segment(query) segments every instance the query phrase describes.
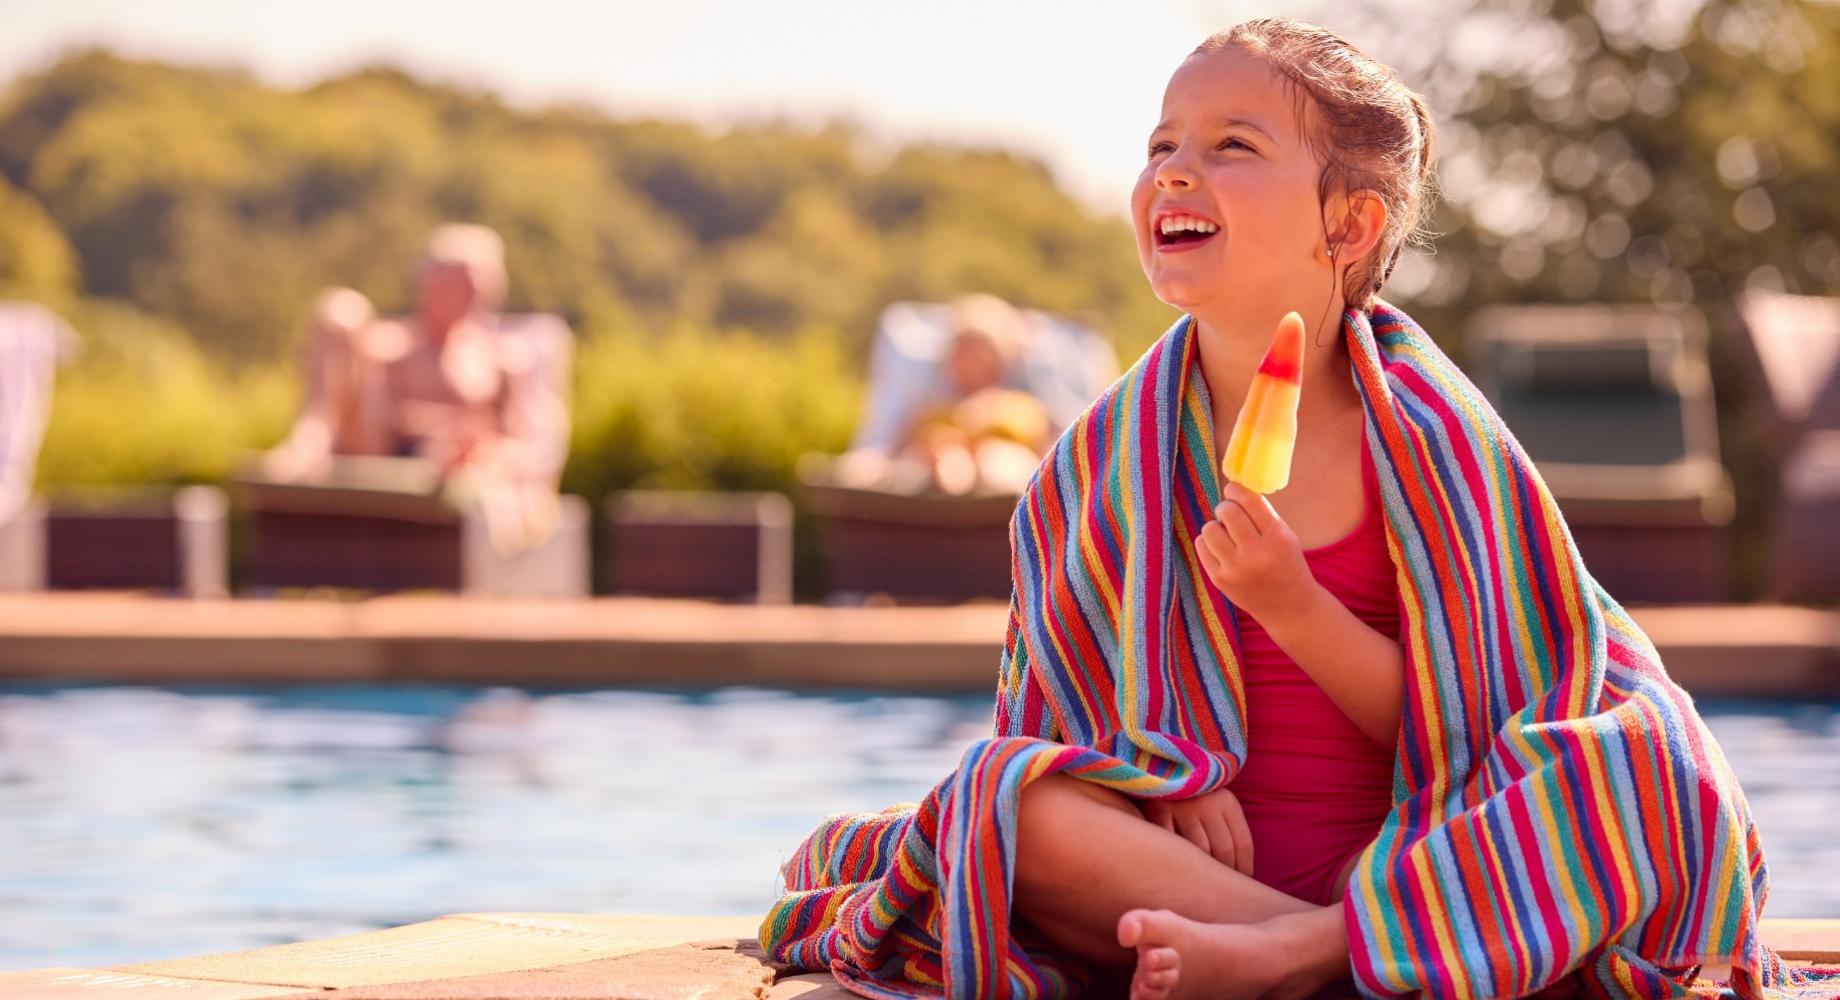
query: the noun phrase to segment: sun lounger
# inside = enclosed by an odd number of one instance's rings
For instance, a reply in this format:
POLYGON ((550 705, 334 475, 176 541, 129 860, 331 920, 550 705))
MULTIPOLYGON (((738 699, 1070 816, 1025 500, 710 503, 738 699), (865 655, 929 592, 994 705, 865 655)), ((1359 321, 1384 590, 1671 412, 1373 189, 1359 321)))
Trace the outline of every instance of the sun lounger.
POLYGON ((1751 292, 1738 301, 1735 317, 1741 343, 1748 346, 1773 433, 1771 441, 1779 467, 1772 513, 1768 591, 1777 601, 1840 601, 1840 298, 1751 292))
POLYGON ((45 517, 44 584, 52 589, 120 589, 153 590, 201 598, 227 596, 227 499, 222 488, 196 485, 176 489, 126 488, 56 500, 45 517))
POLYGON ((50 310, 29 301, 0 301, 0 590, 35 590, 44 587, 44 503, 32 494, 36 463, 49 414, 56 367, 78 346, 74 332, 50 310))
POLYGON ((1748 292, 1738 300, 1732 318, 1740 335, 1736 343, 1748 353, 1753 375, 1775 435, 1775 443, 1786 451, 1805 430, 1840 429, 1840 298, 1767 292, 1748 292))
POLYGON ((601 556, 604 586, 612 594, 669 597, 719 598, 782 605, 792 600, 792 504, 783 494, 766 492, 628 491, 609 495, 604 506, 606 527, 601 556))
POLYGON ((1492 307, 1478 312, 1467 331, 1472 374, 1537 468, 1562 510, 1590 572, 1621 602, 1695 602, 1728 599, 1734 586, 1731 529, 1734 504, 1730 479, 1722 465, 1706 350, 1706 327, 1697 314, 1683 309, 1590 305, 1492 307))
POLYGON ((1020 497, 1006 493, 955 496, 926 493, 906 493, 842 485, 833 471, 835 459, 813 455, 800 462, 801 495, 820 523, 826 594, 835 603, 857 603, 880 595, 912 603, 1006 598, 1010 591, 1009 519, 1020 497))
POLYGON ((561 496, 557 529, 547 541, 515 554, 501 553, 491 544, 478 511, 455 504, 441 493, 438 472, 418 458, 341 457, 324 480, 308 484, 271 481, 253 467, 232 481, 239 509, 247 512, 249 548, 243 569, 246 586, 259 590, 324 587, 379 591, 438 589, 488 596, 571 597, 589 593, 589 506, 580 497, 561 496))
POLYGON ((45 564, 45 506, 42 497, 31 496, 14 510, 10 517, 0 521, 0 592, 36 591, 44 589, 46 581, 45 564))

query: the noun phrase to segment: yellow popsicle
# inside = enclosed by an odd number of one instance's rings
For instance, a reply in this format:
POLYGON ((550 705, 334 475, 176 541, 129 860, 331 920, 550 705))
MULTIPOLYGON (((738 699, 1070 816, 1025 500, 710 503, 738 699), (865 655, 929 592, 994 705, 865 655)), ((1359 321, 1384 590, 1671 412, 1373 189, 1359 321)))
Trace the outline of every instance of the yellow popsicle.
POLYGON ((1281 320, 1239 412, 1221 465, 1225 478, 1259 494, 1271 494, 1287 485, 1296 434, 1296 415, 1300 397, 1304 328, 1300 313, 1288 312, 1281 320))

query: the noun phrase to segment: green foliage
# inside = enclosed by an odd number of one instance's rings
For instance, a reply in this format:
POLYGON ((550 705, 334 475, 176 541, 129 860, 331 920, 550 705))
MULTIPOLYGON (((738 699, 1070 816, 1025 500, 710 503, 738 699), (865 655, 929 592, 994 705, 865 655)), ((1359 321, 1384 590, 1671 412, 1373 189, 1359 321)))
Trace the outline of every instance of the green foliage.
POLYGON ((241 72, 138 62, 91 50, 16 83, 0 106, 0 175, 41 203, 82 260, 81 293, 126 301, 186 329, 209 354, 239 364, 273 362, 296 342, 316 290, 332 283, 357 287, 388 311, 407 306, 407 271, 430 227, 449 218, 486 223, 506 237, 513 307, 556 311, 576 325, 594 315, 626 314, 663 328, 682 322, 784 336, 813 323, 847 330, 859 349, 881 307, 890 299, 988 290, 1114 329, 1158 308, 1140 278, 1122 225, 1093 217, 1057 187, 1042 165, 1007 153, 926 147, 881 157, 848 125, 808 128, 770 122, 716 133, 683 124, 617 120, 583 109, 513 110, 490 95, 427 83, 389 69, 367 69, 296 92, 270 89, 241 72))
POLYGON ((836 334, 814 327, 777 342, 742 332, 681 326, 661 338, 628 326, 589 331, 576 355, 571 460, 565 474, 564 489, 592 496, 630 487, 792 490, 796 460, 807 451, 836 452, 847 447, 863 402, 859 369, 836 334))
POLYGON ((74 252, 62 233, 35 199, 0 180, 0 298, 28 298, 56 306, 66 303, 76 290, 76 262, 74 252))
POLYGON ((298 381, 285 365, 250 366, 234 373, 209 358, 179 330, 118 305, 91 302, 68 317, 84 333, 81 354, 60 372, 53 398, 53 410, 37 468, 39 481, 54 489, 123 484, 174 484, 221 481, 251 450, 271 446, 284 434, 298 403, 298 381))
POLYGON ((1529 302, 1656 302, 1694 306, 1716 318, 1747 285, 1812 294, 1840 294, 1840 204, 1831 195, 1840 178, 1840 152, 1831 139, 1840 129, 1840 4, 1791 0, 1719 0, 1678 6, 1645 0, 1550 0, 1528 5, 1471 0, 1453 20, 1493 18, 1494 30, 1523 42, 1473 75, 1447 73, 1410 22, 1375 31, 1393 40, 1407 80, 1428 85, 1439 128, 1438 170, 1448 197, 1432 226, 1440 235, 1433 255, 1402 263, 1392 292, 1433 328, 1458 328, 1477 304, 1529 302))

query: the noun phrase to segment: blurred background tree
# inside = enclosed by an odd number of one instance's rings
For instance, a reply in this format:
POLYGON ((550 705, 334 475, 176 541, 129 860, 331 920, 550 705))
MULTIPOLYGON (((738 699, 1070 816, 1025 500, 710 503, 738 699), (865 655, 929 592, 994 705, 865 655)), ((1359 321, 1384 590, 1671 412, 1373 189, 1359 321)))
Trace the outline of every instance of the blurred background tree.
POLYGON ((1747 288, 1840 296, 1840 79, 1840 4, 1815 0, 1508 0, 1467 4, 1449 45, 1423 46, 1423 28, 1390 8, 1372 8, 1356 33, 1375 37, 1379 54, 1427 92, 1441 133, 1438 174, 1445 198, 1434 225, 1440 234, 1433 252, 1403 257, 1387 293, 1447 340, 1444 348, 1461 359, 1460 331, 1478 305, 1547 302, 1661 303, 1688 306, 1706 317, 1723 458, 1734 479, 1739 586, 1748 593, 1760 586, 1779 456, 1736 324, 1735 300, 1747 288))
MULTIPOLYGON (((816 127, 769 120, 719 131, 663 120, 621 120, 587 107, 512 108, 493 94, 376 67, 288 91, 233 68, 166 65, 94 50, 74 52, 0 93, 0 294, 33 296, 66 310, 98 348, 65 374, 40 477, 46 482, 213 478, 237 450, 270 444, 293 403, 290 369, 312 294, 327 283, 354 285, 390 311, 408 306, 408 269, 431 225, 452 218, 486 223, 507 237, 513 308, 560 312, 584 338, 571 485, 593 493, 640 483, 754 488, 791 482, 790 455, 847 441, 854 403, 769 415, 803 403, 771 379, 803 379, 804 393, 859 400, 865 347, 878 311, 889 301, 985 290, 1094 324, 1131 360, 1175 317, 1146 290, 1127 223, 1073 200, 1042 162, 1006 151, 919 144, 887 149, 846 121, 816 127), (87 442, 135 411, 180 413, 200 461, 167 450, 87 442), (754 359, 735 371, 738 421, 707 412, 707 374, 679 341, 754 359), (183 391, 207 400, 183 404, 160 395, 183 391), (110 404, 114 418, 76 412, 110 404)), ((1745 486, 1747 388, 1732 381, 1725 309, 1746 286, 1840 295, 1840 5, 1812 0, 1470 0, 1439 19, 1447 34, 1427 45, 1424 12, 1401 4, 1325 8, 1316 19, 1368 49, 1429 95, 1440 134, 1435 247, 1407 253, 1384 295, 1413 312, 1460 357, 1463 321, 1480 304, 1549 301, 1686 303, 1711 319, 1729 455, 1745 486)))
POLYGON ((1470 6, 1454 21, 1487 30, 1458 31, 1451 46, 1461 48, 1466 37, 1492 39, 1486 64, 1471 70, 1433 66, 1419 26, 1385 15, 1363 22, 1407 79, 1429 91, 1440 132, 1439 177, 1445 196, 1435 253, 1401 264, 1390 292, 1428 317, 1447 313, 1454 320, 1481 303, 1590 301, 1675 303, 1717 312, 1746 286, 1826 295, 1840 292, 1840 203, 1832 195, 1840 172, 1840 4, 1789 0, 1720 0, 1702 5, 1680 0, 1519 0, 1470 6))
POLYGON ((428 230, 440 220, 463 219, 494 226, 507 239, 513 307, 556 311, 578 326, 604 315, 626 316, 660 329, 688 322, 779 335, 818 323, 866 337, 881 307, 890 299, 986 289, 1112 328, 1167 312, 1139 286, 1128 229, 1073 202, 1043 165, 1008 152, 918 147, 884 155, 847 124, 814 129, 768 122, 716 133, 672 122, 618 121, 585 109, 512 110, 491 94, 421 81, 391 69, 366 69, 294 93, 265 86, 240 71, 163 65, 87 50, 15 83, 0 114, 0 177, 25 198, 0 202, 43 235, 19 237, 36 282, 59 285, 57 251, 37 245, 62 234, 81 262, 81 294, 121 301, 184 328, 212 356, 239 363, 271 360, 295 344, 315 290, 333 282, 358 287, 389 310, 406 306, 408 268, 428 230))

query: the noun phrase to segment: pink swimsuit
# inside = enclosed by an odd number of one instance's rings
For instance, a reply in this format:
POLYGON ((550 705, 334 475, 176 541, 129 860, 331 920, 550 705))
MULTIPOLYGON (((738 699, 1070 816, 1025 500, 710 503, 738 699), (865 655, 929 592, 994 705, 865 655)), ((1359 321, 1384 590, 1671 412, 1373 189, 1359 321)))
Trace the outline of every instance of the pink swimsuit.
MULTIPOLYGON (((1245 766, 1229 786, 1242 803, 1254 845, 1254 878, 1298 898, 1328 906, 1339 894, 1342 867, 1373 839, 1392 804, 1394 749, 1380 746, 1363 733, 1249 615, 1238 616, 1247 704, 1248 753, 1245 766)), ((1400 598, 1395 569, 1388 556, 1372 458, 1363 446, 1362 475, 1367 512, 1360 527, 1340 540, 1303 552, 1314 577, 1360 619, 1391 639, 1400 634, 1400 598)))

